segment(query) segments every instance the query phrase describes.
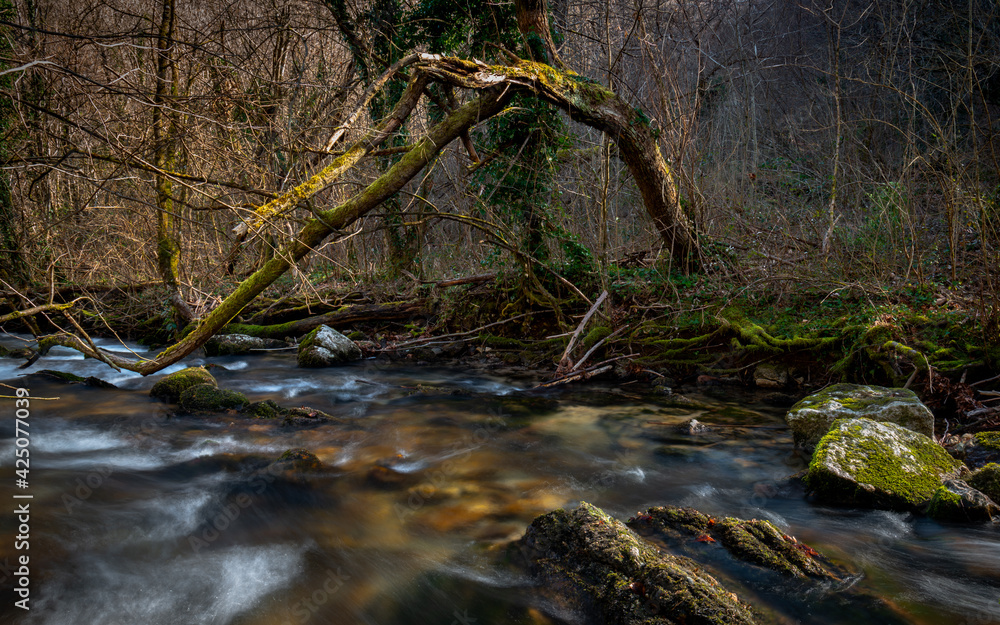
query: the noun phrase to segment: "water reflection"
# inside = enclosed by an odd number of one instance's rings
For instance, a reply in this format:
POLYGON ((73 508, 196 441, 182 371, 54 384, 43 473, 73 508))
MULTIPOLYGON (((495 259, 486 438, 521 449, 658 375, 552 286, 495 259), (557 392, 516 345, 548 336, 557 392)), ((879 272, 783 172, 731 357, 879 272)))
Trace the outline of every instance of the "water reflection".
MULTIPOLYGON (((315 407, 347 421, 297 428, 232 415, 181 417, 146 395, 154 380, 121 373, 71 353, 56 352, 35 366, 106 378, 123 389, 111 392, 27 377, 35 395, 61 398, 32 405, 32 609, 28 619, 8 603, 0 607, 0 622, 272 625, 282 623, 550 623, 577 619, 537 603, 524 575, 496 565, 495 551, 506 541, 519 536, 534 516, 584 499, 623 519, 654 504, 691 505, 711 514, 766 518, 858 573, 841 587, 809 588, 769 583, 740 589, 761 606, 764 620, 786 623, 999 623, 1000 541, 994 528, 953 528, 895 512, 834 510, 809 505, 783 482, 802 462, 790 456, 791 442, 778 410, 747 396, 687 400, 626 395, 613 387, 542 393, 523 392, 531 383, 467 371, 376 366, 371 362, 328 370, 302 372, 289 354, 209 359, 222 386, 244 392, 252 399, 315 407), (271 472, 268 464, 289 448, 308 448, 327 466, 324 472, 304 479, 271 472), (886 598, 884 611, 835 603, 850 583, 886 598), (692 435, 681 427, 692 418, 719 426, 706 435, 692 435)), ((11 515, 0 515, 0 561, 15 556, 11 515)), ((12 474, 13 430, 5 421, 0 442, 0 465, 12 474)), ((16 363, 2 362, 0 376, 17 381, 16 363)))

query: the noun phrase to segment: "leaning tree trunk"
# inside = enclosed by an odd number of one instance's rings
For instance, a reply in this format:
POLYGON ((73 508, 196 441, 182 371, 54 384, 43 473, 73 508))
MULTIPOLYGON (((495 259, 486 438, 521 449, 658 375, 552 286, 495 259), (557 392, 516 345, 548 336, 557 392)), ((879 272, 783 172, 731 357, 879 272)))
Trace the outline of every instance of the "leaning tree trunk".
POLYGON ((696 261, 697 245, 692 227, 681 210, 673 177, 659 150, 648 119, 607 89, 572 72, 559 70, 538 62, 523 61, 507 66, 489 66, 483 63, 429 54, 415 54, 394 65, 392 72, 412 63, 414 75, 396 108, 380 128, 370 132, 320 172, 291 191, 262 206, 240 230, 243 234, 290 210, 336 180, 393 133, 412 112, 428 83, 434 80, 484 93, 477 99, 450 112, 381 177, 343 204, 317 214, 270 260, 244 281, 182 340, 150 360, 137 361, 96 350, 77 336, 57 335, 39 341, 42 353, 53 345, 66 345, 114 366, 149 375, 181 360, 212 337, 267 287, 336 230, 344 228, 391 197, 420 172, 450 142, 468 132, 472 126, 499 113, 515 92, 533 93, 566 111, 572 118, 608 133, 615 141, 640 190, 647 209, 674 258, 684 267, 696 261))

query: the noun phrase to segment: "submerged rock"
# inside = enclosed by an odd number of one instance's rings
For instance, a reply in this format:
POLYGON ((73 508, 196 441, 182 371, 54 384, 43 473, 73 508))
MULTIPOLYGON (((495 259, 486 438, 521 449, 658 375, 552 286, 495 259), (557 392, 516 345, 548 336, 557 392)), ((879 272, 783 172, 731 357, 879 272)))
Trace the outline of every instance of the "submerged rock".
POLYGON ((829 433, 821 439, 814 453, 805 478, 806 484, 820 501, 835 504, 870 506, 892 509, 914 509, 927 502, 944 480, 957 477, 962 464, 950 456, 943 448, 928 437, 892 423, 882 423, 867 419, 842 419, 835 422, 829 433))
POLYGON ((96 388, 111 389, 119 389, 116 385, 101 379, 94 376, 84 377, 72 373, 45 369, 31 375, 38 375, 64 383, 69 384, 80 384, 96 388))
POLYGON ((205 348, 208 356, 242 355, 250 353, 255 350, 288 348, 290 344, 283 340, 254 337, 243 334, 215 335, 205 343, 205 348))
POLYGON ((171 403, 177 403, 182 393, 187 389, 197 385, 209 385, 213 387, 218 386, 214 377, 203 367, 191 367, 167 375, 156 382, 150 391, 150 396, 171 403))
POLYGON ((207 412, 222 412, 226 410, 241 410, 247 407, 250 403, 246 396, 238 392, 218 388, 210 384, 200 384, 188 388, 182 392, 178 402, 181 410, 188 413, 207 412))
POLYGON ((303 367, 324 367, 362 359, 361 349, 352 341, 340 333, 324 325, 317 328, 305 336, 299 344, 298 355, 298 366, 303 367))
POLYGON ((305 449, 287 449, 279 458, 268 467, 269 471, 273 474, 277 473, 300 472, 315 472, 324 470, 324 465, 315 454, 305 449))
POLYGON ((515 545, 527 560, 529 571, 541 584, 548 599, 560 608, 580 615, 585 622, 619 625, 646 625, 678 623, 712 625, 750 624, 756 622, 750 608, 690 559, 663 553, 641 539, 623 524, 592 505, 582 502, 572 513, 561 509, 536 518, 515 545))
POLYGON ((981 522, 988 521, 1000 511, 992 499, 962 480, 945 480, 943 484, 936 490, 930 502, 927 512, 928 516, 941 521, 972 522, 981 522))
POLYGON ((841 419, 863 418, 881 422, 890 422, 932 438, 934 434, 934 417, 930 410, 919 400, 912 390, 849 384, 836 384, 803 399, 793 406, 786 415, 785 420, 792 431, 797 445, 811 446, 816 444, 830 429, 834 421, 841 419))
POLYGON ((770 520, 745 520, 732 517, 717 519, 691 508, 680 508, 672 506, 653 507, 628 521, 627 525, 642 536, 657 534, 671 543, 683 542, 720 543, 734 559, 772 570, 793 577, 808 577, 838 579, 842 576, 813 549, 782 532, 770 520))

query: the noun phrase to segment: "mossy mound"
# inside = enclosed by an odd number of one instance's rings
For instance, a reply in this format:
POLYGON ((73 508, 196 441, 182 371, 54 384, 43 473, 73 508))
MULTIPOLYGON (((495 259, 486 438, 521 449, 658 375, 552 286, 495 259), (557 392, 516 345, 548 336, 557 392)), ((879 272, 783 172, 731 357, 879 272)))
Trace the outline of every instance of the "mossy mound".
POLYGON ((277 418, 283 415, 286 411, 272 399, 250 403, 244 410, 244 414, 257 418, 270 419, 277 418))
POLYGON ((787 413, 785 419, 792 431, 797 445, 813 446, 827 433, 834 422, 839 419, 864 418, 882 422, 891 422, 929 437, 934 437, 934 415, 911 390, 852 384, 836 384, 806 397, 794 405, 787 413))
POLYGON ((992 499, 962 480, 945 480, 943 484, 936 490, 930 502, 927 512, 928 516, 941 521, 964 522, 983 522, 988 521, 1000 511, 992 499))
POLYGON ((972 487, 983 493, 995 502, 1000 502, 1000 464, 994 463, 989 463, 973 473, 966 481, 972 487))
POLYGON ((768 520, 744 520, 732 517, 717 519, 691 508, 680 508, 672 506, 651 508, 628 521, 627 525, 642 535, 657 534, 673 542, 683 542, 720 543, 734 559, 766 568, 793 577, 809 577, 838 579, 843 575, 821 558, 815 550, 782 532, 768 520))
POLYGON ((918 508, 931 498, 944 479, 957 477, 961 464, 930 438, 894 424, 877 422, 869 419, 843 419, 835 422, 829 433, 821 439, 813 455, 805 481, 818 500, 825 503, 905 510, 918 508))
POLYGON ((200 384, 188 388, 182 392, 178 402, 181 410, 188 413, 209 412, 222 412, 226 410, 241 410, 247 407, 250 403, 246 396, 239 392, 222 389, 210 384, 200 384))
POLYGON ((749 608, 690 559, 661 553, 654 547, 642 540, 626 526, 592 505, 582 502, 572 513, 561 509, 536 518, 527 529, 523 538, 515 544, 518 552, 526 558, 529 571, 538 580, 547 599, 563 610, 581 615, 585 622, 615 625, 646 625, 678 623, 709 625, 749 624, 757 622, 749 608))
POLYGON ((167 375, 156 382, 150 391, 150 396, 169 403, 177 403, 182 393, 193 386, 202 385, 218 386, 217 381, 204 367, 191 367, 167 375))

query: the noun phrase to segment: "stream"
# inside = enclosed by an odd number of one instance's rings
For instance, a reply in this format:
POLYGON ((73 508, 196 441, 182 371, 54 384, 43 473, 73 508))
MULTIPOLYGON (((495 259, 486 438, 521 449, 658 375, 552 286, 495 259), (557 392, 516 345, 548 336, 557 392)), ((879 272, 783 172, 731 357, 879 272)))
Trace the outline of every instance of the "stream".
POLYGON ((857 575, 840 587, 733 588, 773 623, 885 623, 884 617, 838 601, 839 593, 858 592, 880 597, 899 623, 981 625, 1000 622, 1000 531, 990 526, 946 525, 906 513, 826 508, 784 492, 781 479, 802 468, 782 419, 788 398, 709 388, 683 398, 652 394, 645 386, 600 384, 542 392, 524 391, 539 380, 496 375, 486 370, 381 363, 371 360, 329 369, 299 370, 290 351, 240 357, 192 358, 162 373, 210 362, 220 386, 288 406, 310 406, 346 421, 298 428, 234 415, 206 417, 177 416, 173 407, 149 398, 148 390, 162 374, 143 379, 58 347, 28 370, 50 369, 99 377, 120 387, 118 391, 63 384, 15 369, 22 361, 0 360, 0 381, 30 388, 33 399, 30 410, 30 487, 15 489, 14 401, 0 402, 0 498, 8 502, 0 510, 0 622, 46 625, 190 625, 377 624, 506 625, 578 622, 537 602, 529 578, 494 563, 502 544, 521 535, 534 516, 585 500, 623 520, 653 505, 691 506, 709 514, 768 519, 857 575), (277 477, 261 468, 292 447, 310 449, 330 470, 309 478, 277 477), (13 566, 21 553, 30 553, 30 611, 15 607, 13 566), (30 550, 14 549, 18 528, 12 496, 30 492, 30 550), (676 427, 693 418, 719 426, 711 438, 679 433, 676 427))

